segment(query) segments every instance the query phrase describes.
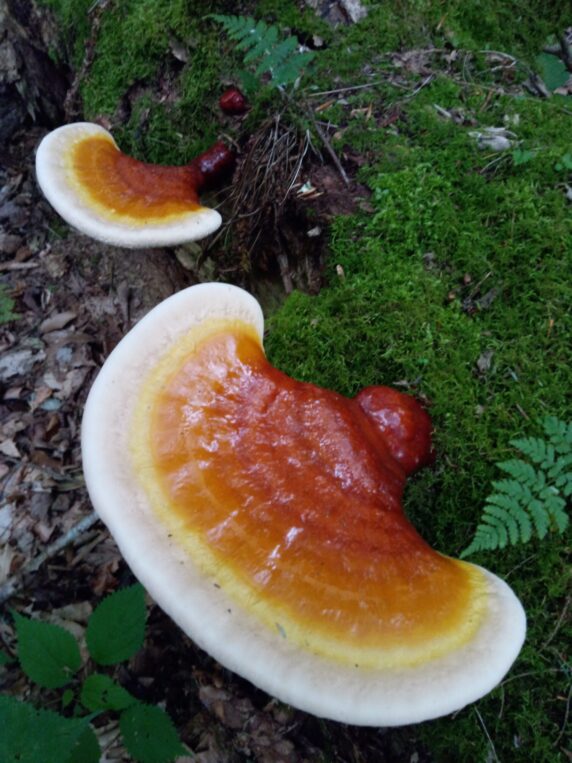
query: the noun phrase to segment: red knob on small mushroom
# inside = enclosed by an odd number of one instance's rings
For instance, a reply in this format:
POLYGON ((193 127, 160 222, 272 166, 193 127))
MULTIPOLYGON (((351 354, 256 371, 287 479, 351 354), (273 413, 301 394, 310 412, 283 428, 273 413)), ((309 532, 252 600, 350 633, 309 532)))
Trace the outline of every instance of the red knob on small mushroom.
POLYGON ((122 153, 109 132, 99 125, 85 122, 69 124, 52 131, 42 141, 36 154, 36 172, 39 185, 54 208, 67 222, 95 239, 125 247, 147 247, 177 244, 203 238, 218 228, 222 222, 219 212, 200 205, 199 192, 212 184, 233 167, 235 153, 222 143, 218 143, 186 166, 167 166, 144 163, 122 153))
POLYGON ((242 92, 237 87, 229 87, 222 95, 219 100, 219 105, 223 112, 230 115, 242 115, 247 111, 248 107, 246 99, 242 92))

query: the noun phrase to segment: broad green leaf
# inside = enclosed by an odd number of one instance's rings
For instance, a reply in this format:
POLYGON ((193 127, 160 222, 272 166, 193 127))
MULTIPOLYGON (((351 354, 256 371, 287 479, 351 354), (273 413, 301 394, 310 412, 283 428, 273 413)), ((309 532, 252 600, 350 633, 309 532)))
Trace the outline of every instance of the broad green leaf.
POLYGON ((92 728, 88 726, 83 732, 79 738, 69 758, 66 763, 99 763, 101 756, 101 749, 97 738, 92 728))
POLYGON ((80 699, 81 703, 89 710, 95 711, 102 710, 113 710, 118 711, 126 709, 138 701, 126 690, 115 682, 108 676, 100 674, 91 674, 86 680, 82 688, 80 699))
POLYGON ((567 81, 570 75, 561 59, 549 53, 542 53, 537 57, 536 61, 542 78, 548 89, 552 91, 564 85, 567 81))
MULTIPOLYGON (((66 718, 54 712, 36 708, 30 704, 19 701, 12 697, 0 694, 0 761, 6 763, 71 763, 71 756, 80 738, 88 727, 90 718, 72 719, 66 718)), ((82 763, 91 763, 90 759, 82 759, 82 763)), ((79 759, 75 759, 73 763, 79 763, 79 759)))
POLYGON ((89 652, 94 661, 102 665, 111 665, 128 659, 132 656, 143 646, 146 612, 143 587, 138 583, 130 587, 122 589, 110 595, 101 602, 90 617, 86 633, 86 640, 89 652))
POLYGON ((22 669, 31 680, 45 688, 58 688, 66 684, 74 673, 81 667, 81 657, 78 645, 73 636, 64 629, 59 626, 27 618, 13 611, 18 641, 18 656, 22 669))
POLYGON ((120 719, 120 728, 126 748, 134 760, 140 763, 168 763, 185 751, 180 741, 176 730, 168 714, 158 707, 144 704, 137 704, 129 708, 122 713, 120 719))

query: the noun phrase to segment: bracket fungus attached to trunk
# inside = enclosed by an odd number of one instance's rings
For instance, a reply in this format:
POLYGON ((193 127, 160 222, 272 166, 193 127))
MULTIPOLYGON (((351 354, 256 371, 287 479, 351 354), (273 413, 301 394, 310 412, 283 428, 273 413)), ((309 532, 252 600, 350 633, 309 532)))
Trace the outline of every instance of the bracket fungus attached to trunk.
POLYGON ((157 306, 127 335, 108 358, 90 392, 83 421, 82 444, 86 480, 94 506, 111 531, 130 566, 155 599, 190 636, 221 663, 283 701, 320 716, 356 724, 389 726, 413 723, 452 712, 490 691, 508 670, 522 646, 526 618, 517 597, 502 580, 478 566, 444 556, 430 548, 406 519, 400 503, 407 474, 430 460, 430 418, 413 398, 385 387, 369 387, 353 399, 287 377, 267 363, 262 346, 263 320, 259 304, 243 290, 223 284, 205 284, 184 290, 157 306))
POLYGON ((120 151, 110 133, 98 124, 82 122, 62 126, 48 134, 39 145, 36 156, 36 172, 38 183, 49 202, 67 222, 82 232, 103 242, 125 247, 143 247, 168 246, 200 239, 215 231, 221 224, 220 213, 200 205, 199 192, 213 183, 234 165, 234 153, 222 143, 218 143, 187 165, 178 167, 148 164, 129 157, 120 151))

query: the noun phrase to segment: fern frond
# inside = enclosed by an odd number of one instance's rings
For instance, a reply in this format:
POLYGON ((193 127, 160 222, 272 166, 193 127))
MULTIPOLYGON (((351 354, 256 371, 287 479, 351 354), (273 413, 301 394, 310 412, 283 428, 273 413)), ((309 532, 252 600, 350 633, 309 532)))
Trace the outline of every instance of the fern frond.
POLYGON ((566 475, 569 473, 564 470, 572 465, 572 453, 560 456, 553 466, 549 469, 548 474, 549 478, 554 479, 558 479, 562 475, 566 475))
POLYGON ((237 50, 244 51, 244 64, 249 65, 255 65, 255 75, 260 78, 264 73, 269 72, 273 83, 279 86, 293 84, 301 75, 303 70, 316 55, 310 51, 300 52, 300 43, 294 34, 279 41, 279 31, 276 26, 266 24, 263 20, 257 21, 251 17, 228 16, 217 14, 206 16, 221 24, 228 35, 236 44, 237 50))
POLYGON ((260 75, 266 71, 272 72, 282 64, 287 57, 297 49, 299 44, 296 37, 291 36, 284 39, 269 52, 263 59, 256 69, 255 74, 260 75))
POLYGON ((559 495, 553 493, 552 495, 548 495, 545 500, 545 505, 553 525, 555 525, 559 533, 563 533, 569 524, 569 518, 566 512, 566 501, 559 495))
POLYGON ((537 499, 533 499, 528 505, 527 507, 533 522, 537 534, 540 539, 544 538, 550 526, 549 518, 545 508, 542 503, 542 502, 537 499))
POLYGON ((521 511, 519 511, 519 507, 513 503, 508 507, 506 505, 500 505, 493 499, 498 498, 504 499, 507 496, 493 496, 488 497, 485 509, 487 520, 494 518, 499 521, 493 522, 495 526, 499 527, 499 546, 504 547, 509 539, 511 544, 515 544, 521 536, 520 526, 517 517, 527 516, 521 511))
POLYGON ((256 40, 255 43, 244 57, 244 63, 247 64, 257 60, 263 56, 268 54, 272 48, 276 43, 278 39, 278 31, 276 27, 272 26, 268 28, 267 34, 263 37, 256 40))
POLYGON ((303 68, 312 61, 315 55, 312 51, 306 51, 305 52, 299 53, 293 61, 288 61, 282 66, 273 71, 273 77, 279 84, 286 85, 294 83, 300 76, 303 68))
POLYGON ((519 450, 525 455, 529 457, 531 461, 537 464, 543 464, 548 462, 553 464, 555 452, 553 445, 542 438, 530 437, 529 438, 510 440, 510 444, 519 450))
POLYGON ((236 37, 238 40, 236 47, 239 50, 248 50, 265 42, 268 28, 264 21, 255 22, 253 19, 248 19, 250 23, 247 28, 242 30, 240 38, 236 37))
POLYGON ((509 544, 526 543, 531 539, 533 534, 542 539, 552 530, 562 534, 569 525, 569 517, 566 510, 569 499, 572 495, 572 425, 549 416, 542 424, 547 438, 531 437, 513 440, 510 444, 529 459, 512 459, 496 465, 512 478, 491 482, 495 492, 486 498, 483 514, 472 542, 461 554, 461 559, 478 551, 502 548, 509 544))
MULTIPOLYGON (((254 33, 257 23, 254 19, 250 17, 230 16, 218 14, 210 14, 205 18, 210 18, 222 25, 225 31, 231 39, 236 40, 243 39, 254 33)), ((263 24, 265 22, 258 22, 263 24)))
POLYGON ((538 474, 539 474, 532 465, 520 459, 511 459, 511 460, 498 463, 497 466, 515 479, 526 485, 533 486, 537 484, 538 474))
POLYGON ((543 422, 544 431, 552 444, 559 453, 564 454, 572 452, 572 422, 566 423, 553 416, 545 418, 543 422))
POLYGON ((462 559, 472 554, 480 551, 493 550, 498 548, 498 536, 495 529, 489 525, 485 524, 480 524, 477 528, 474 538, 470 545, 463 551, 461 552, 460 557, 462 559))
MULTIPOLYGON (((514 482, 514 488, 511 494, 493 494, 486 498, 485 513, 489 508, 489 504, 494 505, 504 510, 507 514, 518 526, 518 532, 514 536, 510 532, 511 543, 515 545, 518 541, 525 543, 529 541, 532 536, 532 523, 525 507, 532 498, 530 493, 524 498, 521 486, 514 482)), ((511 520, 506 519, 507 523, 511 520)))
POLYGON ((533 493, 528 484, 524 484, 515 479, 510 480, 505 480, 493 481, 492 485, 494 489, 500 491, 505 494, 505 499, 511 502, 516 500, 522 504, 528 503, 533 497, 533 493))

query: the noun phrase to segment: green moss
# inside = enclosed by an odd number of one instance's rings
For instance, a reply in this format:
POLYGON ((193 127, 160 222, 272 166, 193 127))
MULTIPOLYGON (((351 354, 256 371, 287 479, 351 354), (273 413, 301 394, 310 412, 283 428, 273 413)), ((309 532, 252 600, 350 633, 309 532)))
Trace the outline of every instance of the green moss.
MULTIPOLYGON (((171 35, 184 40, 189 33, 196 32, 196 23, 186 2, 179 0, 172 2, 165 0, 129 0, 114 6, 104 14, 97 42, 97 54, 87 80, 83 86, 82 91, 87 116, 114 112, 120 99, 130 87, 139 82, 145 82, 170 58, 169 43, 171 35)), ((205 49, 209 43, 205 39, 205 49)))
MULTIPOLYGON (((352 395, 367 384, 403 384, 429 400, 438 455, 435 467, 420 474, 407 489, 406 510, 421 532, 437 549, 456 556, 473 534, 492 480, 500 477, 495 462, 511 457, 510 439, 525 434, 536 434, 535 420, 551 413, 570 420, 572 409, 569 383, 572 285, 564 276, 572 263, 572 222, 557 162, 567 150, 567 114, 555 103, 526 98, 487 98, 487 91, 441 79, 412 98, 396 130, 355 123, 343 139, 371 156, 361 176, 372 187, 371 213, 337 220, 331 230, 328 285, 317 298, 295 293, 271 319, 266 344, 271 361, 294 376, 352 395), (497 126, 518 115, 516 131, 524 147, 537 151, 529 163, 515 167, 509 151, 496 168, 485 169, 497 155, 478 150, 469 132, 476 127, 459 125, 438 115, 434 103, 475 114, 480 126, 497 126), (466 311, 471 302, 493 289, 494 300, 485 308, 466 311), (493 351, 491 368, 479 373, 477 362, 485 351, 493 351)), ((454 717, 422 725, 418 731, 438 761, 486 760, 491 748, 483 723, 501 760, 561 761, 564 755, 554 747, 565 713, 562 659, 566 637, 559 632, 550 650, 538 654, 562 609, 566 589, 565 538, 554 537, 496 554, 481 554, 477 560, 509 579, 530 615, 529 641, 505 686, 454 717)))
POLYGON ((90 33, 90 21, 89 12, 93 5, 93 0, 41 0, 40 4, 44 5, 54 11, 58 19, 61 42, 61 47, 57 50, 51 52, 54 58, 69 63, 76 69, 80 67, 85 54, 85 46, 90 33))
POLYGON ((253 7, 253 15, 268 22, 275 23, 284 28, 289 29, 300 37, 311 37, 318 34, 326 44, 333 39, 334 33, 331 26, 314 13, 309 7, 298 4, 286 2, 282 0, 258 0, 253 7))
MULTIPOLYGON (((220 115, 217 103, 224 81, 236 60, 216 25, 205 18, 206 8, 197 0, 127 0, 107 6, 101 16, 101 24, 95 40, 95 55, 80 88, 85 119, 108 117, 116 122, 118 113, 127 114, 127 122, 113 129, 121 147, 137 156, 152 161, 180 163, 186 161, 212 143, 220 130, 220 115), (175 44, 183 45, 188 54, 188 61, 182 63, 172 52, 175 44)), ((87 39, 93 33, 87 10, 92 4, 71 3, 67 0, 44 0, 55 10, 61 23, 64 38, 76 39, 72 62, 78 69, 83 59, 87 39)), ((230 12, 229 3, 222 0, 209 6, 211 12, 230 12)))

